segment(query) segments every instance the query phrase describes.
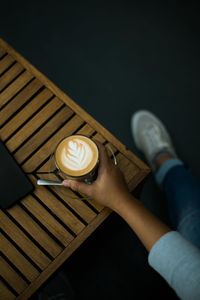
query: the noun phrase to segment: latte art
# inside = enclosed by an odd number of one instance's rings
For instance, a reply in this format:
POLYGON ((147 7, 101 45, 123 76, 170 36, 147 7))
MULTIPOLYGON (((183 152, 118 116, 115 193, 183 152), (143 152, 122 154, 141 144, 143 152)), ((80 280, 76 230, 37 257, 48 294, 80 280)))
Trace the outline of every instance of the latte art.
POLYGON ((91 149, 88 145, 88 144, 81 140, 76 138, 77 139, 70 140, 66 146, 66 149, 63 149, 63 151, 61 155, 61 160, 65 166, 66 165, 69 169, 74 170, 81 170, 87 167, 91 161, 92 159, 92 153, 91 149))
POLYGON ((68 176, 73 178, 80 177, 90 174, 94 170, 98 164, 99 154, 97 146, 91 139, 85 136, 81 135, 72 135, 62 140, 59 145, 58 145, 54 154, 55 156, 56 165, 60 171, 64 173, 68 176))

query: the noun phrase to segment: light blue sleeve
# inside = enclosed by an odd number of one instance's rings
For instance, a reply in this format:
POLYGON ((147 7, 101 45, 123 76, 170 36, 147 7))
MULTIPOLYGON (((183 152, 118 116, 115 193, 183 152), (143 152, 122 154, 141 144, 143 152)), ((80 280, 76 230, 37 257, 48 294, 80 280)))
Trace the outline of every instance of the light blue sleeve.
POLYGON ((149 263, 168 283, 175 291, 180 298, 184 300, 200 300, 200 250, 184 238, 179 233, 175 231, 171 231, 161 237, 153 246, 149 254, 148 259, 149 263))

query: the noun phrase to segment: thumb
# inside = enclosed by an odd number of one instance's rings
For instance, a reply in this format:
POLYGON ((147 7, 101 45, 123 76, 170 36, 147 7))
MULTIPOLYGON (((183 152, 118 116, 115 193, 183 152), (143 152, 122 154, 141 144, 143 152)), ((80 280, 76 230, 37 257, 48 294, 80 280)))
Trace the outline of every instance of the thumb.
POLYGON ((82 193, 90 197, 92 196, 92 185, 84 184, 86 183, 74 180, 64 180, 63 183, 64 186, 68 187, 77 192, 82 193))

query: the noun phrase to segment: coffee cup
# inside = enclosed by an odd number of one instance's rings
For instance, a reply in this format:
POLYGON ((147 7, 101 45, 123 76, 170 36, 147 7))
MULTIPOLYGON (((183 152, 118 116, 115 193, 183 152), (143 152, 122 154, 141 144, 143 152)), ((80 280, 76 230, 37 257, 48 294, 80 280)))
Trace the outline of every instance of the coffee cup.
POLYGON ((99 161, 99 151, 96 143, 88 137, 84 135, 80 135, 72 135, 65 138, 60 141, 56 148, 54 152, 54 156, 55 164, 59 172, 63 174, 65 178, 70 179, 83 181, 87 183, 92 183, 96 178, 98 169, 99 161))

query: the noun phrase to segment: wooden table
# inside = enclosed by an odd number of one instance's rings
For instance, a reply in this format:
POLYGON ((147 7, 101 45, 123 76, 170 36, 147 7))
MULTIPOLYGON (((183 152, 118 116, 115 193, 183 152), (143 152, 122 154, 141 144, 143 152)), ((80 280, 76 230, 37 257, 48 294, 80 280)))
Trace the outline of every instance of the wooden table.
POLYGON ((149 172, 149 168, 131 152, 118 140, 79 106, 5 42, 0 38, 0 136, 8 148, 25 172, 34 174, 29 176, 35 186, 35 191, 23 199, 16 205, 9 209, 0 211, 0 222, 2 233, 0 237, 1 252, 0 269, 2 279, 0 287, 0 299, 28 299, 49 277, 111 213, 110 209, 105 208, 91 200, 83 201, 74 199, 82 196, 73 194, 70 190, 61 191, 57 188, 41 187, 36 186, 36 179, 43 175, 35 173, 49 171, 50 158, 55 146, 63 137, 76 133, 84 134, 103 143, 107 147, 111 147, 116 156, 118 164, 124 175, 130 190, 133 191, 149 172))

